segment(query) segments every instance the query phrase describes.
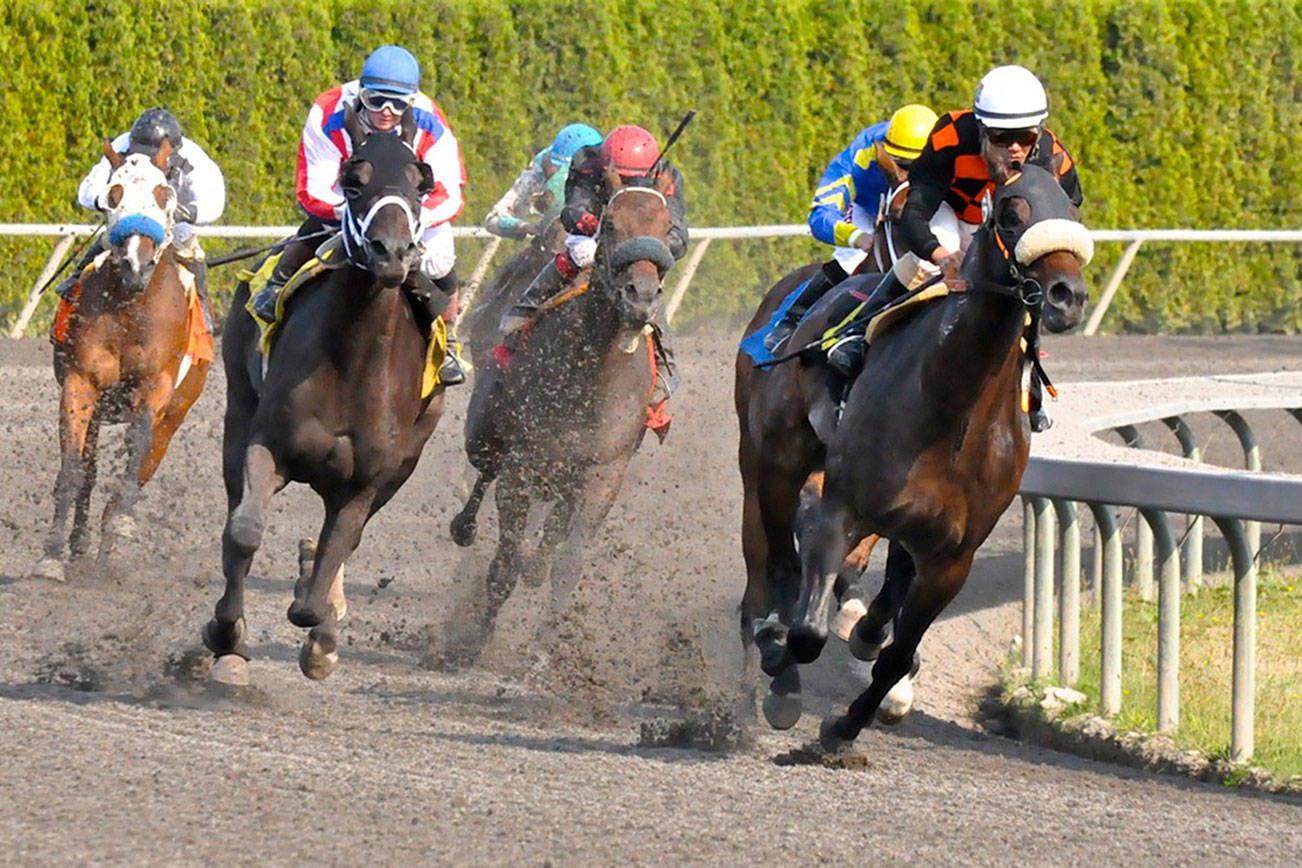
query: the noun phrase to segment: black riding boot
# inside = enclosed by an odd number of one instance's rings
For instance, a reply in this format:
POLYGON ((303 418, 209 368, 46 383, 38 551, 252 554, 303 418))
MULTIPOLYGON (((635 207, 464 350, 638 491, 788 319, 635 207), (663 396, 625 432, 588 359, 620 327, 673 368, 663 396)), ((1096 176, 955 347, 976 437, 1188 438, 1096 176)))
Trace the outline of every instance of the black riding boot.
POLYGON ((183 264, 193 275, 195 283, 195 289, 206 324, 209 331, 213 329, 213 318, 208 294, 207 277, 207 266, 205 260, 196 258, 182 260, 183 264))
POLYGON ((58 284, 55 289, 60 298, 71 302, 70 293, 80 279, 82 272, 88 264, 108 248, 105 236, 101 233, 87 248, 73 268, 71 274, 58 284))
POLYGON ((787 309, 783 317, 764 340, 764 348, 772 354, 788 338, 811 307, 815 304, 832 288, 844 280, 848 275, 836 260, 829 260, 809 280, 800 294, 787 309))
MULTIPOLYGON (((402 287, 412 301, 417 324, 423 333, 427 332, 435 319, 443 315, 459 285, 455 270, 437 279, 430 278, 418 270, 410 272, 402 287)), ((439 371, 440 383, 446 386, 457 385, 465 382, 466 376, 463 366, 457 356, 456 340, 449 334, 447 351, 439 371)))
MULTIPOLYGON (((829 367, 849 379, 854 379, 862 365, 866 351, 865 329, 870 319, 890 303, 906 293, 907 289, 892 272, 887 272, 864 304, 863 308, 843 331, 842 335, 828 351, 827 359, 829 367)), ((841 313, 840 320, 849 315, 854 306, 847 302, 844 311, 835 311, 829 323, 833 325, 839 321, 834 314, 841 313)))
POLYGON ((543 303, 560 291, 565 282, 563 277, 553 261, 549 261, 539 273, 517 301, 503 317, 500 326, 505 338, 514 335, 530 319, 536 314, 543 303))
POLYGON ((280 258, 267 283, 254 297, 252 306, 258 317, 268 322, 274 320, 280 290, 315 253, 320 238, 315 238, 307 241, 301 240, 293 240, 283 248, 280 258))
MULTIPOLYGON (((450 325, 448 330, 447 351, 440 367, 439 377, 441 383, 448 386, 463 384, 466 380, 465 369, 459 357, 460 343, 453 335, 450 325)), ((451 270, 446 274, 432 282, 445 297, 444 308, 459 289, 459 280, 455 270, 451 270)))

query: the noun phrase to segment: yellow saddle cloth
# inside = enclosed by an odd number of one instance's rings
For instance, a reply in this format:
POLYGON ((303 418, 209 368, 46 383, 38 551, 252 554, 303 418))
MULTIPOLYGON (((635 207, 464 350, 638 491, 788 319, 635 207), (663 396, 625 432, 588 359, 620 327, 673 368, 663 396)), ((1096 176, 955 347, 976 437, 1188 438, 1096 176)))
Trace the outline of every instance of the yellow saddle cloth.
MULTIPOLYGON (((249 284, 249 298, 244 307, 260 329, 259 352, 269 357, 271 348, 284 320, 287 300, 302 286, 325 271, 340 267, 341 263, 333 262, 334 256, 342 256, 342 252, 324 246, 318 250, 318 255, 303 265, 278 293, 274 319, 269 322, 260 318, 253 308, 252 300, 267 283, 280 259, 280 253, 269 257, 256 272, 245 269, 239 273, 239 278, 249 284)), ((446 325, 442 317, 436 317, 431 325, 427 343, 426 358, 422 373, 421 398, 427 398, 440 384, 439 371, 448 350, 448 335, 446 325)))

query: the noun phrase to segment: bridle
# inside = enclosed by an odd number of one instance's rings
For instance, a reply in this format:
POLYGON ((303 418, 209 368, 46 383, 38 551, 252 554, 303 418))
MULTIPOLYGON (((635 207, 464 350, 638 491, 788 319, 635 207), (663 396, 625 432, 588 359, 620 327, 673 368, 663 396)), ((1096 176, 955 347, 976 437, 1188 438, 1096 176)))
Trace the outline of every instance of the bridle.
POLYGON ((607 202, 598 225, 597 236, 599 240, 598 256, 593 270, 603 286, 611 286, 615 276, 634 263, 640 261, 650 261, 656 266, 661 282, 674 263, 674 259, 667 245, 663 240, 650 236, 637 236, 623 241, 608 255, 602 255, 601 240, 606 228, 606 218, 611 205, 622 195, 637 193, 652 195, 660 200, 661 204, 667 207, 666 197, 657 189, 645 187, 624 187, 613 193, 607 202))
POLYGON ((341 225, 345 253, 349 261, 360 268, 370 271, 370 258, 366 234, 380 210, 390 205, 400 207, 406 217, 410 241, 415 241, 418 233, 419 221, 416 213, 406 197, 396 192, 387 192, 393 187, 386 187, 383 194, 370 204, 360 218, 354 215, 352 208, 352 199, 345 199, 341 225))

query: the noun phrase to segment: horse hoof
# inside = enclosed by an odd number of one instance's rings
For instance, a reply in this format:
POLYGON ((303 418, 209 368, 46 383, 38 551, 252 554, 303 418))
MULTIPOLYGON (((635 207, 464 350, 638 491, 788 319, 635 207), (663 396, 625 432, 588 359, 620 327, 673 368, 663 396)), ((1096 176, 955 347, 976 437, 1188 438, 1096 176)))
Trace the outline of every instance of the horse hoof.
POLYGON ((296 600, 289 607, 287 611, 288 620, 295 626, 306 629, 310 629, 319 625, 323 620, 307 603, 296 600))
POLYGON ((840 751, 849 747, 853 743, 853 738, 847 738, 842 731, 842 718, 833 716, 829 716, 821 722, 819 732, 819 739, 821 747, 828 753, 840 751))
POLYGON ((467 547, 473 544, 476 538, 477 530, 477 521, 472 517, 459 514, 453 518, 450 527, 451 537, 455 544, 461 547, 467 547))
POLYGON ((911 677, 906 676, 894 685, 883 700, 876 713, 877 721, 887 725, 895 725, 902 721, 912 708, 914 700, 913 682, 911 677))
POLYGON ((232 687, 247 687, 250 683, 249 668, 248 661, 238 654, 226 654, 216 658, 210 668, 208 677, 211 683, 232 687))
POLYGON ((826 634, 821 635, 816 631, 802 627, 798 627, 790 631, 787 637, 787 647, 793 659, 800 664, 808 664, 817 660, 825 646, 827 638, 826 634))
POLYGON ((770 677, 775 677, 785 670, 792 662, 789 652, 785 644, 767 643, 760 647, 760 660, 761 670, 770 677))
POLYGON ((338 663, 338 655, 337 650, 326 652, 322 643, 318 640, 309 635, 300 650, 299 661, 300 670, 308 678, 312 680, 323 680, 336 670, 338 663))
POLYGON ((29 578, 50 580, 60 582, 65 582, 65 567, 62 561, 58 558, 46 556, 36 562, 29 574, 29 578))
POLYGON ((119 512, 111 518, 105 527, 104 533, 121 541, 131 541, 137 538, 137 522, 131 515, 119 512))
POLYGON ((245 620, 241 617, 231 624, 224 624, 214 616, 204 627, 202 631, 202 642, 218 658, 231 655, 239 644, 243 637, 245 629, 245 620))
POLYGON ((765 696, 762 705, 764 716, 770 727, 776 730, 787 730, 795 726, 802 714, 802 703, 800 694, 778 694, 771 692, 765 696))

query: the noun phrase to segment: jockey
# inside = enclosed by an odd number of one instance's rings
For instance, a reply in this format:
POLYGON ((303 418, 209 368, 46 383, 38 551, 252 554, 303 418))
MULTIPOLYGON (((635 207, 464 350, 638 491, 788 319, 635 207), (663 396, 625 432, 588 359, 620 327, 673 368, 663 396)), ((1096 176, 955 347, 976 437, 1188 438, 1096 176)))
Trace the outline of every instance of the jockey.
MULTIPOLYGON (((978 85, 971 110, 949 112, 939 119, 910 171, 910 187, 901 222, 908 250, 873 293, 865 311, 874 311, 931 275, 940 273, 953 290, 962 288, 959 271, 966 248, 983 219, 982 203, 994 186, 993 178, 1003 178, 1029 163, 1042 167, 1056 177, 1073 204, 1079 206, 1084 199, 1073 159, 1053 132, 1042 125, 1048 114, 1047 94, 1038 78, 1023 66, 1007 65, 990 70, 978 85)), ((864 361, 865 346, 863 328, 867 321, 862 315, 828 352, 829 366, 852 378, 864 361)), ((1052 423, 1040 407, 1031 413, 1032 430, 1042 430, 1052 423)), ((830 321, 839 321, 835 310, 830 321)))
MULTIPOLYGON (((167 182, 176 190, 177 203, 174 213, 173 242, 177 254, 194 276, 196 292, 207 307, 206 264, 195 233, 195 225, 209 225, 221 216, 225 203, 225 187, 222 172, 197 143, 183 136, 178 120, 167 109, 155 107, 146 110, 137 118, 128 132, 121 134, 111 142, 113 150, 123 155, 140 154, 153 157, 167 140, 172 148, 166 169, 167 182)), ((112 169, 106 156, 102 157, 80 183, 77 201, 84 209, 99 210, 112 169)), ((86 265, 107 248, 104 236, 100 235, 88 248, 71 274, 55 288, 60 297, 67 299, 86 265)))
POLYGON ((484 219, 484 227, 494 235, 515 240, 523 240, 540 233, 557 217, 564 202, 564 188, 573 156, 581 147, 600 146, 603 140, 601 133, 587 124, 575 123, 566 126, 558 132, 551 145, 538 153, 484 219))
POLYGON ((920 153, 937 118, 935 112, 923 105, 911 104, 898 109, 889 119, 863 129, 844 150, 835 156, 821 177, 807 221, 815 239, 835 247, 834 254, 810 280, 765 340, 765 346, 771 352, 781 345, 796 327, 806 312, 829 290, 855 271, 872 248, 875 224, 883 197, 889 196, 892 187, 883 166, 892 161, 905 172, 920 153))
MULTIPOLYGON (((253 307, 261 318, 273 319, 279 290, 313 255, 323 240, 322 234, 338 231, 345 200, 337 184, 340 168, 352 153, 352 144, 342 125, 346 106, 353 106, 366 131, 400 134, 403 114, 410 108, 417 131, 412 145, 418 157, 432 168, 435 188, 423 201, 418 219, 423 231, 419 242, 423 250, 418 271, 410 275, 404 288, 434 316, 441 310, 445 320, 455 316, 457 281, 451 224, 464 205, 461 189, 465 179, 458 143, 439 107, 420 88, 420 68, 415 56, 398 45, 385 45, 374 50, 365 61, 359 78, 335 87, 318 96, 308 114, 298 152, 295 195, 307 216, 294 239, 287 243, 267 285, 253 298, 253 307)), ((465 381, 464 371, 451 345, 439 374, 441 382, 452 386, 465 381)))
MULTIPOLYGON (((652 133, 638 126, 626 125, 613 129, 601 145, 584 147, 575 152, 565 187, 565 203, 560 215, 561 222, 569 234, 565 240, 566 249, 546 265, 503 319, 501 325, 505 342, 509 342, 524 324, 535 315, 543 303, 593 263, 597 245, 596 234, 604 206, 615 191, 610 185, 616 178, 621 187, 652 186, 657 180, 650 175, 660 158, 660 149, 652 133)), ((666 244, 676 261, 685 254, 688 241, 683 177, 678 169, 668 162, 660 162, 658 174, 668 174, 669 187, 666 199, 672 223, 666 244)), ((677 384, 676 366, 665 339, 667 324, 662 306, 658 306, 652 325, 656 332, 655 346, 658 360, 656 386, 651 403, 657 405, 668 399, 677 384)))

